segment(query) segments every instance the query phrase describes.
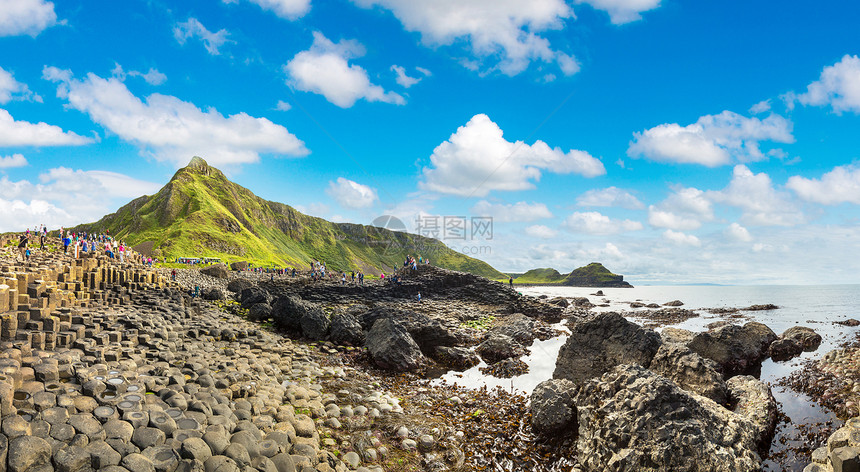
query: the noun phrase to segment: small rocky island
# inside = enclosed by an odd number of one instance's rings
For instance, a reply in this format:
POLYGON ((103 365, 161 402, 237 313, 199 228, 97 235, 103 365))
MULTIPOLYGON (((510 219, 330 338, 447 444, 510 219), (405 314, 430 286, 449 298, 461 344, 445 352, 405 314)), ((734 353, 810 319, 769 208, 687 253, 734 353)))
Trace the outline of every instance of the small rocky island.
POLYGON ((511 274, 515 284, 523 285, 556 285, 578 287, 613 288, 633 288, 630 284, 623 280, 623 276, 612 273, 600 263, 594 262, 585 266, 580 267, 565 275, 552 268, 533 269, 523 274, 511 274))

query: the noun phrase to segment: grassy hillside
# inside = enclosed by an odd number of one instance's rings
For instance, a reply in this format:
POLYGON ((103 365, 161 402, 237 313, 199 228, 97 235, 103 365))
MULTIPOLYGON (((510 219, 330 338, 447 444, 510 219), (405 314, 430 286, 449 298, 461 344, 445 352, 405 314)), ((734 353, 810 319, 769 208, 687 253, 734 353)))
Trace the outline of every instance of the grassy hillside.
POLYGON ((561 282, 566 277, 554 269, 550 268, 541 268, 539 269, 532 269, 521 275, 515 279, 515 283, 540 284, 556 284, 561 282))
POLYGON ((325 261, 330 269, 347 271, 361 269, 371 274, 400 266, 407 255, 429 257, 434 265, 450 269, 465 271, 491 278, 504 278, 502 274, 484 262, 453 251, 437 240, 403 232, 395 232, 371 226, 332 222, 303 214, 285 204, 263 200, 247 189, 229 181, 221 171, 210 166, 202 158, 194 157, 188 166, 177 171, 171 180, 155 195, 138 198, 97 222, 79 226, 78 230, 102 232, 109 230, 112 235, 134 246, 149 242, 156 254, 168 259, 182 256, 193 257, 219 257, 227 262, 244 261, 263 266, 292 266, 307 267, 312 260, 325 261))
POLYGON ((548 285, 582 286, 589 287, 626 287, 630 285, 623 281, 623 276, 612 273, 601 264, 595 262, 576 269, 570 273, 565 275, 560 273, 554 269, 550 268, 533 269, 519 276, 514 278, 514 283, 525 284, 548 285))

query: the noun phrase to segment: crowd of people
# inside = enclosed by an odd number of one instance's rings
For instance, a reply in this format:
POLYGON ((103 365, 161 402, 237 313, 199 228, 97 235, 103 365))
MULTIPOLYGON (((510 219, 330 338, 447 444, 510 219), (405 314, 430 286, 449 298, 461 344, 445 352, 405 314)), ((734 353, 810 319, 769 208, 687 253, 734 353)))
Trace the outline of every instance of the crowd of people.
MULTIPOLYGON (((75 260, 97 255, 102 253, 112 259, 117 259, 122 263, 127 261, 146 264, 151 266, 159 260, 143 256, 130 248, 122 241, 116 241, 108 232, 103 233, 75 232, 61 227, 57 233, 61 241, 64 255, 72 255, 75 260)), ((39 250, 45 250, 45 244, 50 232, 44 224, 31 231, 29 228, 19 236, 17 248, 18 247, 22 262, 28 262, 32 254, 32 248, 34 244, 30 239, 38 237, 39 241, 39 250)))

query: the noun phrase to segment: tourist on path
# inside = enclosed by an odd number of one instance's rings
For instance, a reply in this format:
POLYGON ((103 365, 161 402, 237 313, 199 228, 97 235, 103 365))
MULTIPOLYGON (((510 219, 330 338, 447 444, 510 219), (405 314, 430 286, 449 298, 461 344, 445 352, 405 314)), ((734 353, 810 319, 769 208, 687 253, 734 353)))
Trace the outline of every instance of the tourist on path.
POLYGON ((22 261, 26 261, 26 251, 27 245, 29 238, 28 234, 29 232, 29 228, 26 233, 20 235, 19 240, 18 248, 21 255, 22 261))

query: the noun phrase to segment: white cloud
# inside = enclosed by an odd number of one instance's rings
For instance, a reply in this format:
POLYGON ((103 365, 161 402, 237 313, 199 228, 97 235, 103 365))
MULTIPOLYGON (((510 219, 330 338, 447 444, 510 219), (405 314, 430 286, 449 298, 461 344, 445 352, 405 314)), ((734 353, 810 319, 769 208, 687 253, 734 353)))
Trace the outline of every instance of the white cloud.
POLYGON ((580 68, 574 57, 552 49, 549 40, 539 34, 546 31, 562 29, 566 19, 574 17, 573 11, 564 0, 500 1, 494 0, 444 0, 426 1, 404 0, 353 0, 357 5, 367 8, 378 6, 391 11, 401 22, 406 30, 420 33, 424 44, 434 47, 442 45, 466 44, 474 60, 462 59, 461 63, 472 69, 481 68, 480 61, 494 62, 489 68, 513 76, 525 70, 532 61, 556 64, 565 75, 575 74, 580 68))
POLYGON ((326 193, 337 201, 342 207, 355 209, 372 207, 378 199, 377 191, 370 187, 339 176, 336 182, 330 181, 326 193))
POLYGON ((584 193, 577 198, 577 204, 581 206, 602 207, 618 207, 630 209, 644 209, 644 204, 633 195, 626 191, 613 186, 603 189, 596 189, 590 190, 584 193))
POLYGON ((185 22, 181 23, 177 23, 173 30, 175 39, 183 46, 188 39, 198 38, 203 42, 206 49, 210 55, 220 55, 219 48, 229 41, 229 33, 226 29, 222 29, 214 33, 209 31, 200 21, 195 18, 190 18, 185 22))
MULTIPOLYGON (((125 72, 123 68, 119 63, 115 63, 115 67, 111 72, 113 77, 114 77, 121 81, 125 81, 127 76, 137 77, 141 77, 148 83, 155 86, 160 85, 167 80, 167 76, 152 67, 146 74, 138 71, 133 71, 125 72)), ((55 80, 52 77, 51 80, 55 80)))
POLYGON ((127 200, 146 194, 153 194, 160 188, 159 184, 143 181, 121 174, 105 171, 91 171, 75 170, 61 167, 49 170, 39 175, 39 183, 35 184, 29 181, 11 181, 6 177, 0 178, 0 231, 21 230, 41 224, 45 224, 52 228, 94 221, 115 209, 114 204, 117 199, 127 200))
POLYGON ((628 220, 618 220, 612 219, 598 212, 573 212, 564 222, 562 226, 573 232, 601 235, 615 234, 630 231, 635 231, 643 229, 643 225, 639 222, 628 220))
POLYGON ((752 241, 752 237, 749 232, 746 228, 737 223, 731 223, 726 230, 726 235, 730 238, 737 241, 742 242, 747 242, 752 241))
POLYGON ((676 189, 668 198, 658 204, 649 206, 649 224, 655 227, 677 230, 690 230, 700 228, 703 221, 710 221, 714 219, 712 203, 705 192, 694 188, 681 188, 676 189))
POLYGON ((712 167, 730 164, 734 159, 743 162, 766 159, 759 147, 760 141, 772 141, 782 143, 790 143, 794 141, 792 134, 792 123, 780 115, 772 114, 762 120, 758 118, 748 118, 729 111, 724 111, 717 115, 706 115, 699 118, 697 122, 683 127, 675 123, 662 124, 639 133, 635 133, 626 153, 631 157, 643 157, 660 162, 667 162, 697 164, 712 167))
POLYGON ((118 78, 104 79, 90 72, 84 80, 73 79, 70 72, 46 67, 44 77, 60 81, 57 95, 67 100, 70 107, 89 114, 90 118, 121 138, 138 146, 144 154, 179 165, 185 165, 192 155, 201 155, 214 165, 224 165, 257 162, 261 153, 295 156, 303 156, 309 152, 301 141, 284 127, 264 118, 255 118, 243 112, 225 117, 212 107, 204 111, 193 104, 168 95, 150 94, 144 101, 132 94, 118 78))
POLYGON ((529 258, 532 260, 560 260, 567 257, 567 253, 559 250, 554 247, 543 244, 532 246, 530 246, 528 250, 529 258))
POLYGON ((828 205, 834 205, 846 202, 860 205, 860 167, 856 164, 851 165, 835 167, 832 171, 826 173, 819 179, 810 179, 799 176, 793 176, 788 179, 786 187, 795 192, 802 200, 828 205))
POLYGON ((588 4, 596 9, 606 11, 609 15, 612 23, 618 25, 640 20, 642 11, 643 12, 655 9, 660 6, 660 0, 574 0, 578 4, 588 4))
POLYGON ((529 236, 536 238, 545 239, 552 239, 556 237, 558 233, 558 231, 547 226, 543 225, 533 225, 525 228, 525 233, 529 236))
POLYGON ((30 100, 38 102, 42 102, 42 98, 31 91, 28 86, 14 79, 13 74, 0 67, 0 104, 5 104, 12 100, 30 100))
POLYGON ((551 148, 540 139, 530 146, 521 141, 511 142, 504 139, 502 130, 487 115, 477 114, 466 125, 461 127, 446 141, 435 148, 430 158, 432 165, 423 169, 424 180, 418 183, 420 188, 436 192, 464 196, 485 196, 492 190, 522 190, 534 188, 534 182, 540 179, 542 170, 561 174, 576 173, 589 178, 605 174, 602 162, 583 151, 571 150, 565 153, 559 148, 551 148))
MULTIPOLYGON (((823 106, 830 105, 835 113, 840 114, 845 111, 860 113, 860 58, 856 55, 845 55, 841 61, 831 66, 824 67, 819 79, 809 84, 807 88, 807 92, 796 96, 797 100, 806 105, 823 106)), ((793 95, 789 94, 789 101, 793 95)))
POLYGON ((674 243, 679 245, 700 246, 702 242, 696 236, 687 234, 680 232, 674 231, 668 228, 663 234, 666 239, 674 243))
POLYGON ((408 88, 420 82, 421 78, 417 78, 411 77, 406 74, 405 68, 396 65, 392 65, 390 69, 396 74, 396 82, 404 88, 408 88))
POLYGON ((0 169, 20 167, 28 166, 28 162, 22 154, 14 154, 9 156, 0 156, 0 169))
POLYGON ((771 102, 769 99, 757 103, 752 106, 749 111, 752 114, 758 114, 770 111, 771 109, 771 102))
MULTIPOLYGON (((295 20, 303 16, 309 12, 311 7, 311 0, 248 0, 262 8, 262 9, 274 12, 279 17, 290 20, 295 20)), ((225 3, 238 3, 240 0, 221 0, 225 3)))
POLYGON ((363 46, 355 40, 342 40, 335 44, 319 32, 313 32, 314 40, 310 49, 300 52, 284 66, 284 71, 288 76, 288 84, 299 90, 323 95, 328 101, 342 108, 349 108, 358 100, 362 98, 372 102, 378 101, 403 105, 406 101, 399 94, 385 91, 382 87, 371 83, 366 70, 357 65, 350 65, 348 60, 363 56, 365 52, 363 46))
POLYGON ((790 199, 788 194, 775 190, 769 176, 765 173, 754 174, 750 169, 743 165, 736 165, 733 171, 733 176, 729 185, 724 190, 708 192, 708 196, 711 200, 720 202, 740 208, 743 212, 742 219, 746 224, 765 226, 793 226, 804 222, 804 215, 790 199))
POLYGON ((615 244, 607 242, 603 247, 581 249, 577 251, 578 258, 582 261, 594 261, 619 260, 624 258, 624 254, 620 250, 615 244))
POLYGON ((4 109, 0 109, 0 146, 6 147, 27 146, 61 146, 90 144, 94 139, 80 136, 70 131, 64 131, 59 127, 42 122, 34 123, 23 121, 17 121, 4 109))
POLYGON ((0 0, 0 37, 26 34, 34 37, 47 28, 57 23, 57 19, 53 3, 42 0, 0 0))
POLYGON ((648 220, 649 224, 655 227, 664 228, 669 228, 677 230, 691 230, 701 227, 701 222, 697 219, 676 214, 670 211, 661 210, 654 205, 650 205, 648 220))
POLYGON ((288 111, 293 108, 292 107, 289 103, 279 100, 276 105, 276 110, 283 111, 288 111))
POLYGON ((485 200, 481 200, 470 209, 472 214, 478 216, 491 216, 495 222, 529 222, 552 217, 552 214, 545 204, 541 203, 535 203, 531 204, 524 202, 518 202, 514 204, 493 204, 485 200))

